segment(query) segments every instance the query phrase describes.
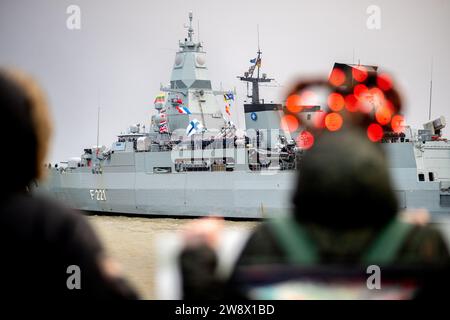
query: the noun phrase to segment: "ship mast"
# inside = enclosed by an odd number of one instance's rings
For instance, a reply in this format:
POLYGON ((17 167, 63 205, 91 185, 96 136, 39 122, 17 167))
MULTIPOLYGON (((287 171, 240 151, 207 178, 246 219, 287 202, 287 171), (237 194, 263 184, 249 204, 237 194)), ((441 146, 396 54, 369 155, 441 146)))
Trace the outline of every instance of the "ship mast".
POLYGON ((259 38, 259 24, 257 28, 258 44, 258 49, 255 64, 250 67, 248 72, 244 72, 244 76, 238 76, 239 79, 248 83, 252 83, 252 93, 250 96, 247 91, 247 97, 252 99, 252 104, 260 104, 259 91, 259 83, 269 83, 274 79, 267 78, 265 74, 262 74, 262 77, 260 77, 261 59, 262 53, 260 49, 259 38), (257 68, 256 77, 253 76, 255 72, 255 67, 257 68))
POLYGON ((193 14, 191 10, 189 13, 189 20, 188 37, 190 42, 193 42, 193 35, 194 31, 192 26, 193 14))
POLYGON ((97 123, 97 132, 96 149, 96 155, 98 159, 99 149, 99 138, 100 130, 99 132, 100 128, 100 105, 98 106, 97 123))
MULTIPOLYGON (((193 17, 193 13, 191 10, 189 13, 189 21, 188 34, 189 42, 193 43, 193 38, 194 30, 192 25, 193 17)), ((202 123, 206 128, 206 125, 204 113, 202 103, 199 99, 199 106, 202 122, 202 123)), ((200 40, 199 39, 198 45, 201 46, 200 40)))
POLYGON ((431 65, 430 70, 431 68, 430 75, 430 85, 429 102, 429 107, 428 118, 429 122, 431 119, 432 103, 432 99, 433 81, 433 56, 431 59, 431 65))

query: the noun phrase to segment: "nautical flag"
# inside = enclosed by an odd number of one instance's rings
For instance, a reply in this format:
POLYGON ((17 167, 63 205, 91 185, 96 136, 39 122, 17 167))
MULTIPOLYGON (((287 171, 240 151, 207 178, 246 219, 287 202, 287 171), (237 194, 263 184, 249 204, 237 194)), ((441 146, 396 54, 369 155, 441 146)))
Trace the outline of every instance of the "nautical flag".
POLYGON ((261 67, 261 58, 259 58, 256 62, 256 66, 261 67))
POLYGON ((234 101, 234 96, 232 92, 228 92, 223 95, 223 101, 225 101, 225 111, 230 117, 231 115, 231 110, 230 112, 231 104, 227 101, 234 101))
POLYGON ((158 125, 159 127, 159 132, 162 133, 167 133, 168 131, 167 120, 163 119, 165 120, 161 120, 158 125))
POLYGON ((166 133, 168 132, 168 128, 167 124, 163 124, 165 125, 159 126, 159 132, 162 133, 166 133))
POLYGON ((186 129, 186 135, 189 137, 194 134, 201 132, 203 128, 202 124, 197 119, 193 119, 189 124, 187 128, 186 129))
POLYGON ((234 101, 234 96, 232 92, 228 92, 230 93, 225 93, 224 95, 225 101, 229 101, 230 100, 234 101))
POLYGON ((174 105, 181 105, 183 103, 182 99, 181 99, 177 97, 172 99, 171 98, 171 103, 174 105))
POLYGON ((159 103, 165 103, 165 93, 161 92, 156 96, 154 103, 156 104, 159 103))
POLYGON ((187 107, 178 105, 178 106, 175 107, 180 114, 192 114, 188 108, 187 107))
POLYGON ((192 114, 190 111, 186 106, 182 106, 182 110, 186 113, 184 114, 192 114))
POLYGON ((258 58, 253 58, 255 59, 251 59, 250 62, 251 63, 256 63, 257 59, 258 58))
POLYGON ((225 106, 225 110, 228 115, 232 115, 231 114, 230 110, 231 106, 229 102, 230 101, 234 101, 234 96, 232 92, 228 92, 230 93, 225 93, 224 96, 225 106))

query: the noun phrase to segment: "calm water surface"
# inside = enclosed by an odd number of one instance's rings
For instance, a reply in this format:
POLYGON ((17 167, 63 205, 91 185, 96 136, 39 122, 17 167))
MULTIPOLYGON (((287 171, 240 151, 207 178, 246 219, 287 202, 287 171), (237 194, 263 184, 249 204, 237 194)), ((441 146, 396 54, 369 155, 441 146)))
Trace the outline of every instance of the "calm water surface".
MULTIPOLYGON (((182 227, 192 219, 151 218, 135 217, 113 216, 98 216, 95 215, 87 217, 100 237, 108 253, 120 263, 127 278, 144 299, 152 299, 156 298, 154 290, 154 275, 157 264, 155 260, 156 252, 153 241, 156 235, 179 232, 182 227)), ((257 226, 259 222, 251 221, 225 221, 225 229, 240 229, 249 230, 257 226)))

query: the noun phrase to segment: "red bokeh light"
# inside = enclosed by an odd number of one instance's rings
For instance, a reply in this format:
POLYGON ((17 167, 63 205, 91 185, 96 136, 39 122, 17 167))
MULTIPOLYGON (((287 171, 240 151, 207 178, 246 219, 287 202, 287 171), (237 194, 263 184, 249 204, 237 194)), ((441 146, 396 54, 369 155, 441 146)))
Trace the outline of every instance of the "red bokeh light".
POLYGON ((352 75, 355 80, 359 82, 361 82, 365 81, 368 75, 368 73, 364 66, 358 66, 352 68, 352 75))
POLYGON ((358 103, 357 99, 354 94, 350 94, 345 97, 345 106, 347 110, 351 112, 355 112, 358 111, 358 106, 357 101, 358 103))
POLYGON ((304 130, 297 136, 296 141, 298 147, 304 150, 308 150, 309 149, 313 146, 314 142, 314 135, 310 132, 306 130, 304 130))
POLYGON ((359 84, 354 87, 354 94, 358 100, 361 96, 362 97, 368 93, 368 89, 366 85, 362 84, 359 84))
POLYGON ((377 76, 377 86, 384 91, 390 90, 392 87, 392 80, 390 76, 388 74, 384 73, 377 76))
POLYGON ((313 121, 314 125, 316 128, 321 129, 325 128, 325 118, 327 114, 321 110, 319 111, 314 113, 316 114, 313 117, 313 121))
POLYGON ((393 115, 395 113, 395 109, 394 105, 390 100, 386 99, 385 102, 385 107, 389 109, 391 111, 391 115, 393 115))
POLYGON ((331 84, 336 87, 338 87, 342 85, 346 81, 346 77, 344 72, 340 69, 338 68, 334 68, 331 73, 329 80, 330 84, 331 84))
POLYGON ((297 113, 301 111, 302 110, 302 106, 301 99, 300 95, 294 94, 293 94, 289 96, 286 101, 286 107, 289 111, 293 113, 297 113))
POLYGON ((342 110, 345 104, 345 101, 342 95, 338 93, 331 93, 328 97, 328 105, 332 111, 338 111, 342 110))
POLYGON ((386 125, 390 123, 392 116, 392 112, 390 108, 386 105, 380 107, 376 110, 375 117, 377 121, 380 125, 386 125))
POLYGON ((287 114, 289 115, 284 115, 281 120, 281 126, 282 130, 292 132, 296 130, 299 126, 299 122, 297 118, 293 115, 291 115, 287 114))
POLYGON ((385 96, 382 90, 381 90, 377 87, 373 87, 368 90, 368 94, 372 96, 376 100, 380 102, 385 100, 385 96))
POLYGON ((395 115, 392 117, 391 124, 392 130, 396 133, 400 133, 404 131, 404 117, 400 115, 395 115))
POLYGON ((327 114, 325 118, 325 124, 326 128, 330 131, 335 131, 340 130, 343 124, 343 120, 342 116, 338 113, 333 112, 328 114, 327 114))
POLYGON ((373 142, 376 142, 381 140, 384 134, 383 129, 380 125, 376 123, 373 123, 369 125, 367 129, 367 135, 369 139, 373 142))

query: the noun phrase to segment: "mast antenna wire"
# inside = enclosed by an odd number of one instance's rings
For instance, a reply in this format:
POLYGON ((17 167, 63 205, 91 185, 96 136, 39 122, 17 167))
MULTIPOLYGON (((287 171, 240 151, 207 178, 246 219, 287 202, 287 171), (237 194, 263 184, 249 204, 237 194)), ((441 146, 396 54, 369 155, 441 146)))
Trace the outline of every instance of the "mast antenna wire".
POLYGON ((193 35, 194 31, 192 27, 193 13, 191 10, 189 13, 189 20, 188 37, 190 42, 194 41, 193 40, 193 35))
POLYGON ((260 52, 260 43, 259 28, 259 24, 257 24, 257 34, 258 48, 258 52, 260 52))
MULTIPOLYGON (((258 48, 257 65, 257 79, 259 79, 260 75, 261 56, 260 45, 259 25, 260 24, 257 24, 257 34, 258 48)), ((256 84, 254 83, 253 83, 252 86, 256 84)))
POLYGON ((431 64, 430 69, 431 67, 430 74, 430 84, 429 101, 429 112, 428 116, 429 120, 431 120, 432 104, 432 96, 433 78, 433 55, 431 58, 431 64))

